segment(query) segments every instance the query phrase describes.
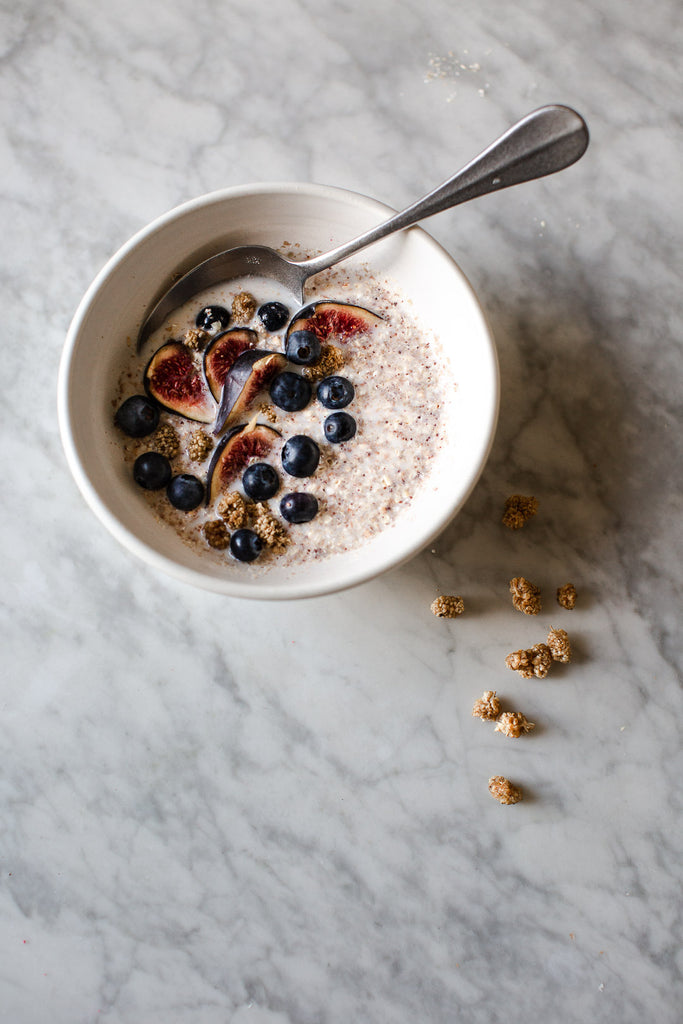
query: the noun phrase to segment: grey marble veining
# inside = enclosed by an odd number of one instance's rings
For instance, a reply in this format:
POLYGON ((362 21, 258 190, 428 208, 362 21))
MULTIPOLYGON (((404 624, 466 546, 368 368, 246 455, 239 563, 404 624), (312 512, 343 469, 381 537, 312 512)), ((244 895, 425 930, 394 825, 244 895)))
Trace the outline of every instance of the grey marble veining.
POLYGON ((3 574, 0 697, 0 1015, 1 1024, 155 1024, 365 1024, 559 1022, 563 1024, 675 1024, 680 1018, 681 986, 681 310, 678 250, 681 236, 680 5, 668 0, 653 5, 468 2, 263 0, 110 2, 21 0, 0 10, 2 294, 5 328, 2 381, 3 574), (84 289, 112 252, 146 222, 185 199, 225 185, 261 180, 310 180, 352 188, 401 207, 446 177, 528 109, 559 100, 578 107, 593 137, 586 158, 563 174, 444 213, 426 225, 470 277, 497 337, 503 386, 500 424, 490 461, 466 508, 433 546, 402 569, 347 594, 289 605, 243 604, 189 589, 147 570, 117 546, 85 506, 68 474, 57 433, 54 392, 63 336, 84 289), (507 651, 536 642, 549 621, 570 629, 576 657, 544 683, 523 681, 502 664, 507 651), (546 593, 573 578, 581 603, 571 614, 547 602, 539 624, 509 607, 506 581, 523 572, 546 593), (489 687, 538 724, 531 736, 512 742, 470 716, 472 701, 489 687), (525 530, 512 534, 499 525, 502 501, 512 491, 537 494, 541 512, 525 530), (522 804, 501 808, 486 792, 492 774, 508 774, 525 789, 522 804), (428 605, 439 592, 463 593, 467 614, 454 623, 434 619, 428 605))

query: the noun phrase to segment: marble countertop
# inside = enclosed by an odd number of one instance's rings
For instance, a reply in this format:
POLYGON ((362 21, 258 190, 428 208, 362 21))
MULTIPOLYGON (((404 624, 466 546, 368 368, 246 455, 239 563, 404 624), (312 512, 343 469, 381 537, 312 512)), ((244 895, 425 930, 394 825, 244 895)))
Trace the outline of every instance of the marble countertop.
POLYGON ((676 1024, 681 1006, 681 470, 681 284, 680 4, 668 0, 653 5, 424 0, 331 3, 320 0, 17 2, 0 13, 2 138, 3 454, 3 650, 0 692, 0 1021, 4 1024, 350 1024, 564 1022, 676 1024), (275 606, 234 601, 186 587, 147 568, 118 546, 86 507, 66 467, 56 421, 56 374, 66 329, 83 292, 108 257, 138 228, 188 198, 225 185, 272 180, 312 181, 356 189, 400 208, 452 173, 517 118, 548 101, 574 105, 589 121, 592 145, 575 168, 435 217, 426 227, 457 259, 479 295, 496 337, 502 372, 501 418, 491 458, 470 501, 433 548, 384 578, 338 596, 275 606), (503 664, 508 651, 536 642, 550 623, 569 629, 576 656, 544 682, 523 680, 503 664), (487 688, 538 723, 530 737, 511 741, 471 716, 472 702, 487 688), (506 581, 520 573, 538 583, 549 598, 538 621, 513 612, 506 581), (504 498, 515 491, 539 498, 536 520, 515 534, 499 524, 504 498), (521 804, 501 807, 486 790, 494 774, 507 775, 525 791, 521 804), (462 594, 467 612, 456 621, 435 619, 428 607, 438 593, 462 594), (551 595, 569 579, 580 592, 575 611, 559 610, 551 595))

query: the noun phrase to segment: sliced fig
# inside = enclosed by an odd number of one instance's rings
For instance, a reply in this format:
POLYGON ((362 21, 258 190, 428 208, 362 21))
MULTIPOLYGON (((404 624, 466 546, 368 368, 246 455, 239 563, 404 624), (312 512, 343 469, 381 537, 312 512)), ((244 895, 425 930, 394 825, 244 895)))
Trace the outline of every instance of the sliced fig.
POLYGON ((382 317, 362 307, 344 303, 321 301, 310 304, 299 311, 292 320, 288 328, 286 339, 295 331, 307 330, 314 333, 322 343, 332 339, 345 343, 354 335, 366 333, 382 321, 382 317))
POLYGON ((288 361, 283 354, 250 348, 239 355, 228 372, 225 380, 213 429, 214 434, 218 435, 225 425, 229 424, 246 412, 260 391, 268 385, 275 375, 281 371, 288 361))
POLYGON ((237 359, 243 352, 254 348, 258 340, 258 336, 254 330, 243 328, 236 328, 218 334, 210 342, 205 351, 203 364, 205 377, 215 401, 220 401, 223 385, 230 369, 237 359))
POLYGON ((259 424, 254 420, 248 424, 237 426, 228 432, 216 447, 209 466, 207 477, 206 504, 211 505, 222 492, 226 490, 233 480, 240 476, 253 457, 261 459, 269 453, 282 436, 276 429, 264 424, 259 424))
POLYGON ((164 408, 188 419, 206 423, 212 422, 215 415, 216 405, 189 349, 177 341, 172 341, 163 345, 151 358, 144 372, 144 385, 147 392, 164 408))

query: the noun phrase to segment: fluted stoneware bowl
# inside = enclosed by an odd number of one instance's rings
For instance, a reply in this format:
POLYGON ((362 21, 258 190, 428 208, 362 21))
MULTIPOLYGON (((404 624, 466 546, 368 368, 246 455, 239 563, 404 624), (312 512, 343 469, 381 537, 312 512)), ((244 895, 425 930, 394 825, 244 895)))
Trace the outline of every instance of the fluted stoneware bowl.
MULTIPOLYGON (((300 246, 302 254, 326 251, 382 221, 394 212, 383 204, 354 192, 314 184, 254 184, 224 189, 182 204, 141 230, 113 256, 88 289, 69 328, 60 368, 58 391, 60 428, 68 464, 84 497, 101 522, 127 548, 155 570, 161 570, 185 582, 237 598, 288 599, 321 595, 357 585, 401 564, 432 542, 462 507, 482 471, 491 446, 498 413, 499 381, 494 343, 474 293, 452 258, 422 229, 414 227, 373 246, 347 262, 390 281, 407 298, 414 319, 438 340, 448 356, 442 365, 450 395, 446 427, 447 441, 434 458, 430 478, 392 525, 357 547, 300 565, 284 566, 274 559, 252 571, 227 553, 210 559, 155 515, 147 496, 134 482, 130 466, 122 457, 121 437, 113 421, 114 395, 123 364, 135 353, 135 340, 146 313, 172 279, 214 253, 244 243, 300 246)), ((420 357, 418 336, 415 357, 420 357)))

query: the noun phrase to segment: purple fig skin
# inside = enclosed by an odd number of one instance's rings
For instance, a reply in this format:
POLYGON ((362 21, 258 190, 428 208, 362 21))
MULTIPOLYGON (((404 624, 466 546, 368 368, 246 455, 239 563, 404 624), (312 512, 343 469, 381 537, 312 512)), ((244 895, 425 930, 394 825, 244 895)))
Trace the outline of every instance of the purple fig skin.
POLYGON ((269 453, 282 436, 276 429, 264 424, 242 425, 233 428, 222 439, 214 451, 207 474, 206 505, 212 504, 243 471, 254 457, 261 459, 269 453))
POLYGON ((144 385, 147 392, 164 409, 191 420, 210 424, 215 418, 216 404, 188 349, 179 342, 171 341, 160 347, 150 359, 144 372, 144 385))
POLYGON ((251 349, 241 353, 227 374, 213 428, 214 435, 218 435, 224 427, 245 413, 258 394, 288 362, 283 354, 261 350, 251 349))
POLYGON ((366 333, 384 321, 382 317, 363 307, 345 303, 320 301, 307 305, 294 316, 287 330, 286 339, 295 331, 306 330, 313 332, 321 342, 335 340, 345 344, 354 335, 366 333))
POLYGON ((209 343, 204 353, 203 364, 205 377, 215 401, 220 402, 222 389, 229 371, 237 359, 243 352, 255 348, 258 341, 258 336, 256 332, 248 328, 234 328, 216 335, 209 343))

